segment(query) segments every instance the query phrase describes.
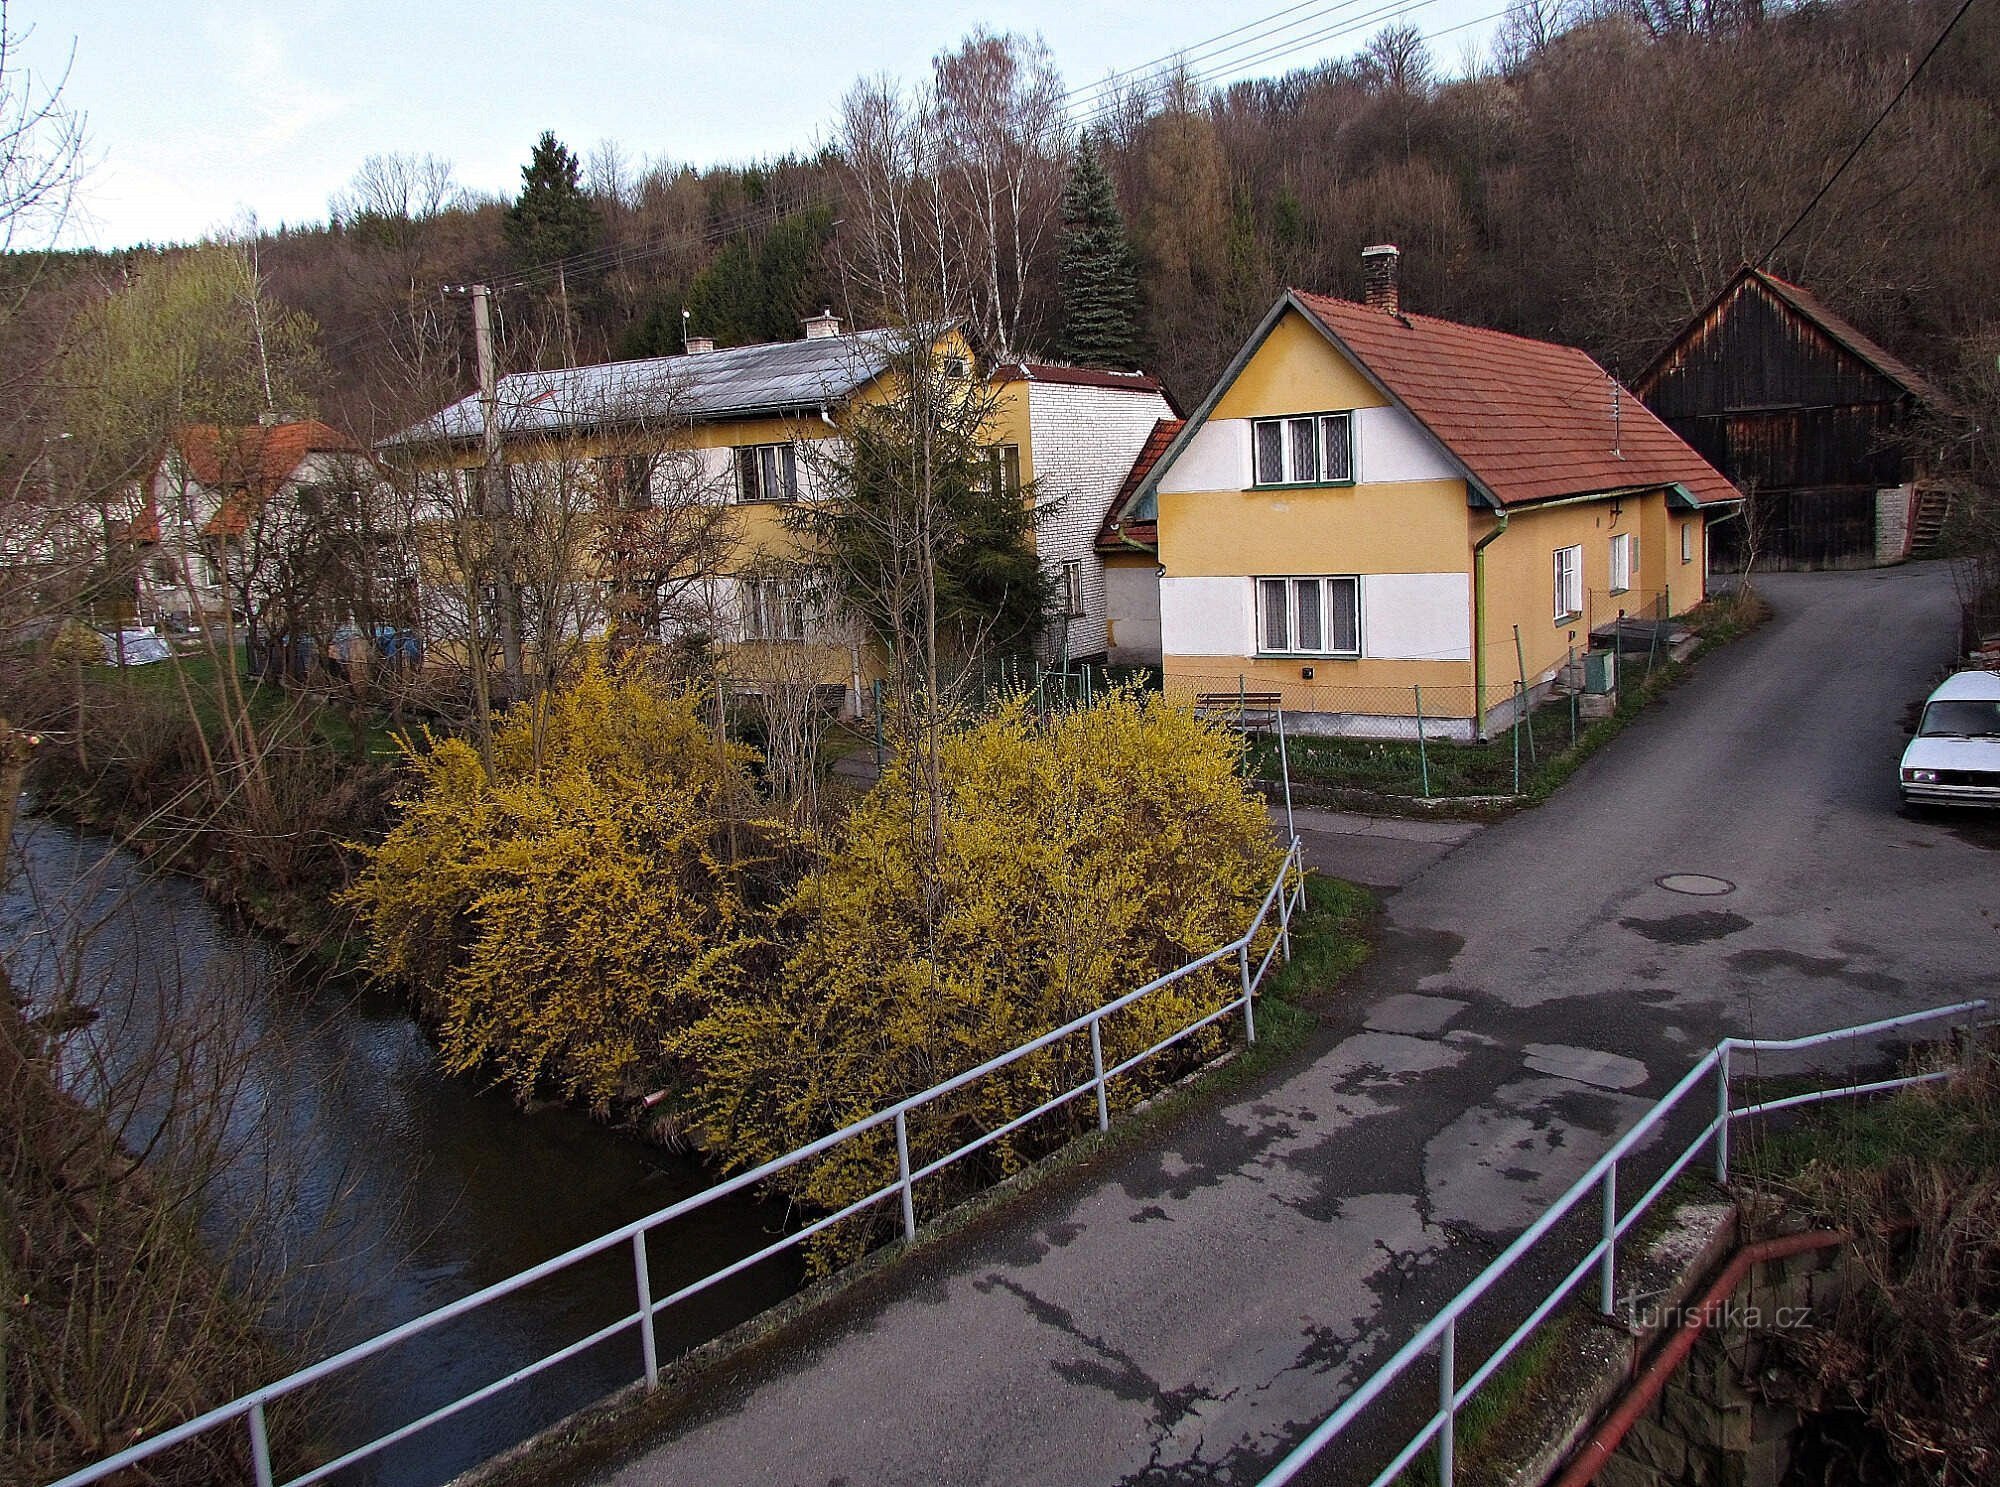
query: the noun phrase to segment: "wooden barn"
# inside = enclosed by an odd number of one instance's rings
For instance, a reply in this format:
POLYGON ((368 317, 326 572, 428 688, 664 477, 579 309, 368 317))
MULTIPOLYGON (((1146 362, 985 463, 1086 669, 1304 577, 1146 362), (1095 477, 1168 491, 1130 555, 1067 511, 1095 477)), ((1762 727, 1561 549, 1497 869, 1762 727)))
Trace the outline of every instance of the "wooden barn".
POLYGON ((1711 563, 1719 569, 1742 567, 1748 522, 1755 521, 1758 566, 1803 569, 1865 567, 1923 554, 1935 543, 1949 498, 1926 484, 1927 471, 1908 438, 1918 411, 1948 406, 1919 374, 1796 285, 1748 266, 1658 354, 1635 384, 1635 391, 1661 419, 1739 488, 1755 496, 1741 519, 1711 524, 1711 563))

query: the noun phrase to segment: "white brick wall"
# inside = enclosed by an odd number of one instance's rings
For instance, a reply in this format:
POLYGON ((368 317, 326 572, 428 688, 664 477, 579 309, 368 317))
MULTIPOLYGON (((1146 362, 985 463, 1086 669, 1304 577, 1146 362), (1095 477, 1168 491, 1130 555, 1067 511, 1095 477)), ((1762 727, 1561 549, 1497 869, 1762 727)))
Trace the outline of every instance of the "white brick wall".
POLYGON ((1029 383, 1030 453, 1040 502, 1047 512, 1037 531, 1038 552, 1060 599, 1062 566, 1067 560, 1081 563, 1083 614, 1070 620, 1068 649, 1072 656, 1091 656, 1107 650, 1105 572, 1093 544, 1108 507, 1157 420, 1172 417, 1172 409, 1161 394, 1043 382, 1029 383))

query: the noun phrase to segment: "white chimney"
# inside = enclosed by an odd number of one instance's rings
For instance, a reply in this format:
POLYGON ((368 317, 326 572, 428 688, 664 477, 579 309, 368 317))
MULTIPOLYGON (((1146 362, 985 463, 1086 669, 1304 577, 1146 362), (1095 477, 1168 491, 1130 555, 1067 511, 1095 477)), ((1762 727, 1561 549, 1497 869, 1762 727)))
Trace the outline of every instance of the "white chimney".
POLYGON ((715 348, 713 337, 701 336, 688 336, 685 342, 686 354, 693 355, 712 352, 715 348))
POLYGON ((821 314, 803 319, 804 335, 807 340, 837 337, 841 332, 841 321, 831 313, 830 308, 823 308, 821 314))

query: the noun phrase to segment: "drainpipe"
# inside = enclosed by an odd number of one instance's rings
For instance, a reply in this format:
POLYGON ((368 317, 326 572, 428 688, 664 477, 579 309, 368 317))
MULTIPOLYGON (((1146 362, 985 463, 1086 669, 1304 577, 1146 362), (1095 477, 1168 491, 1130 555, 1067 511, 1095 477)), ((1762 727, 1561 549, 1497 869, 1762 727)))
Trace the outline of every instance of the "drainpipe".
POLYGON ((1485 549, 1508 529, 1510 518, 1504 507, 1495 507, 1497 522, 1493 529, 1476 543, 1473 550, 1475 703, 1476 711, 1475 734, 1480 741, 1486 741, 1488 737, 1486 725, 1487 712, 1486 699, 1487 691, 1485 646, 1486 614, 1485 549))

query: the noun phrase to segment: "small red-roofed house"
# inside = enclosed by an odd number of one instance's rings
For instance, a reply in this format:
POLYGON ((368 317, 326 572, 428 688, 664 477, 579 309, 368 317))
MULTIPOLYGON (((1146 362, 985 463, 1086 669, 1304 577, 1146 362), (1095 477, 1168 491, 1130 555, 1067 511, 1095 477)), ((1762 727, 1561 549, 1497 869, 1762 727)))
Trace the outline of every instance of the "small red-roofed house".
POLYGON ((1517 693, 1532 704, 1574 670, 1574 656, 1696 606, 1706 596, 1706 521, 1739 501, 1732 485, 1581 350, 1402 311, 1393 248, 1368 249, 1369 301, 1361 304, 1290 290, 1273 306, 1210 394, 1109 512, 1099 540, 1152 547, 1158 575, 1161 660, 1170 693, 1271 693, 1301 731, 1401 737, 1420 702, 1435 736, 1482 737, 1515 717, 1517 693))
POLYGON ((302 498, 311 501, 310 493, 368 478, 371 467, 360 445, 317 419, 232 427, 193 424, 176 431, 145 480, 135 515, 122 534, 137 552, 139 613, 147 620, 205 624, 227 615, 248 616, 275 578, 280 552, 302 498))

